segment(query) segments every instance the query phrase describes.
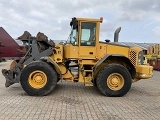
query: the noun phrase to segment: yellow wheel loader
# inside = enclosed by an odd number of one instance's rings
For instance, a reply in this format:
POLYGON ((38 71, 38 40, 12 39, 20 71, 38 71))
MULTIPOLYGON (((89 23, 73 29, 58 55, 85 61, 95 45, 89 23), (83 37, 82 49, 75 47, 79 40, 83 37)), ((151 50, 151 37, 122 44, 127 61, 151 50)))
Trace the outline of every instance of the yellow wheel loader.
MULTIPOLYGON (((99 41, 100 25, 103 21, 103 19, 77 18, 73 17, 70 23, 71 28, 71 32, 67 41, 56 44, 50 44, 46 39, 42 39, 44 37, 39 37, 40 39, 33 37, 26 37, 30 39, 24 39, 23 42, 27 43, 27 50, 25 56, 20 59, 15 60, 11 65, 11 69, 9 70, 3 69, 2 72, 6 80, 6 88, 15 83, 20 83, 25 92, 29 95, 34 96, 41 96, 49 94, 56 86, 59 80, 63 80, 75 82, 83 82, 85 86, 89 86, 93 85, 97 87, 102 94, 113 97, 122 96, 126 94, 130 90, 132 83, 141 79, 146 79, 152 77, 153 73, 153 68, 147 65, 143 65, 143 53, 141 48, 137 47, 133 47, 125 46, 117 44, 118 40, 118 35, 121 28, 119 28, 115 31, 114 42, 110 43, 107 39, 104 43, 99 41)), ((24 38, 22 36, 19 38, 24 38)))

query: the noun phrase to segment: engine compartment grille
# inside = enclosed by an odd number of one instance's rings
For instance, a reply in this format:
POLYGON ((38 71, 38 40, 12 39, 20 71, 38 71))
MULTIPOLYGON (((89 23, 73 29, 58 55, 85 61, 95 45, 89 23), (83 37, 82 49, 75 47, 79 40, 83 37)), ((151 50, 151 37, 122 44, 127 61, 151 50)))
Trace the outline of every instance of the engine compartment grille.
POLYGON ((136 65, 136 60, 137 52, 133 50, 131 50, 129 54, 129 58, 131 62, 135 67, 136 65))

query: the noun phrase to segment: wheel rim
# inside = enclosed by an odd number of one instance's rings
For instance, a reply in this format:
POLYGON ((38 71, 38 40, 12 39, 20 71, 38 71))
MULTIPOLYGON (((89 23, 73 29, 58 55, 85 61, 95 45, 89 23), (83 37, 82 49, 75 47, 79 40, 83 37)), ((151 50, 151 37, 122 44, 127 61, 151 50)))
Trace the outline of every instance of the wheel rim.
POLYGON ((115 90, 120 90, 124 85, 124 80, 123 76, 118 73, 114 73, 110 75, 109 76, 107 79, 107 86, 112 90, 117 91, 115 90))
POLYGON ((41 71, 37 70, 37 71, 32 72, 29 76, 28 80, 30 85, 31 86, 36 89, 39 89, 45 86, 47 82, 47 77, 45 73, 41 71))

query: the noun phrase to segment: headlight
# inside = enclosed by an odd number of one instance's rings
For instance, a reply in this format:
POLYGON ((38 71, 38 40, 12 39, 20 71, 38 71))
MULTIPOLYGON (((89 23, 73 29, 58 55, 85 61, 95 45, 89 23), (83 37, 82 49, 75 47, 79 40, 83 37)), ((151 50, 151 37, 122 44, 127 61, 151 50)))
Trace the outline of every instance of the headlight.
POLYGON ((138 58, 138 65, 144 64, 143 63, 144 57, 143 55, 143 51, 141 51, 140 53, 139 51, 138 58))

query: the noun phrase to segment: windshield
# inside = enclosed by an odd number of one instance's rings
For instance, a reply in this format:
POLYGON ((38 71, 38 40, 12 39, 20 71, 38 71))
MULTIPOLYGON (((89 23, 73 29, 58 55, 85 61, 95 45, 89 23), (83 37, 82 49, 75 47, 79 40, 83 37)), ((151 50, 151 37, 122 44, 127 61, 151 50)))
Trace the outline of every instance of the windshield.
POLYGON ((72 29, 71 32, 69 40, 72 45, 78 45, 77 40, 77 30, 76 29, 72 29))

